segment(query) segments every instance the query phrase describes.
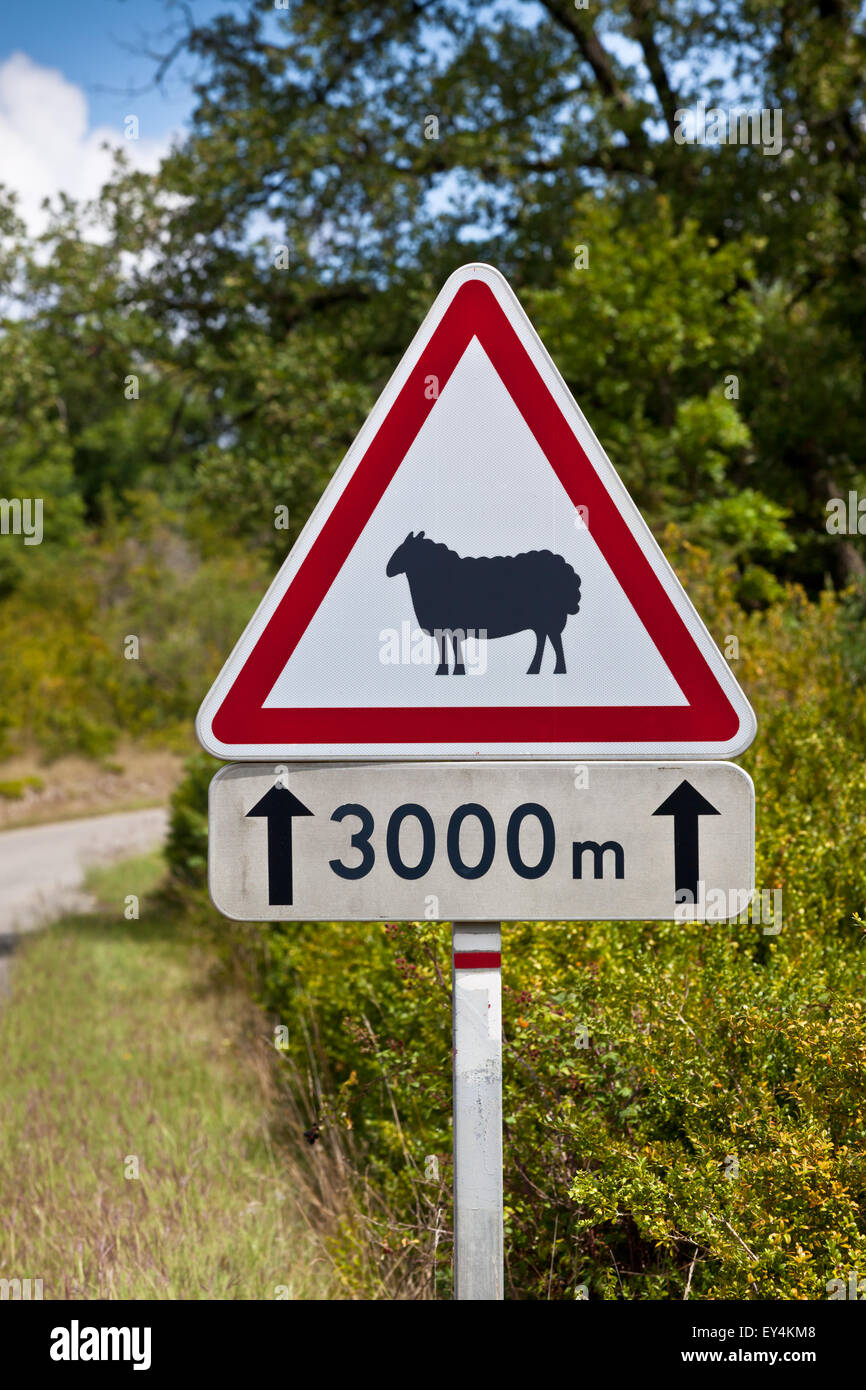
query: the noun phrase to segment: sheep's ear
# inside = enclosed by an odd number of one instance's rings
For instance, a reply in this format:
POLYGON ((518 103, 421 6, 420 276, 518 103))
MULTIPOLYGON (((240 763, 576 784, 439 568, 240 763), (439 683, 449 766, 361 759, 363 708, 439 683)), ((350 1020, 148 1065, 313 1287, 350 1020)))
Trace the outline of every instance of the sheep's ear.
POLYGON ((418 533, 417 539, 422 539, 425 537, 425 533, 423 529, 418 533))
POLYGON ((413 539, 414 539, 413 534, 410 529, 410 532, 408 533, 404 543, 407 543, 413 539))

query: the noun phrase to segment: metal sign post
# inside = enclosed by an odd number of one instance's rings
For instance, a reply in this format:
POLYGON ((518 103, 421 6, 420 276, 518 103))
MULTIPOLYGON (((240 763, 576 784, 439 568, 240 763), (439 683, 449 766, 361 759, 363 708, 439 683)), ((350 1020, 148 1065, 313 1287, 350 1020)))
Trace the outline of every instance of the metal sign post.
POLYGON ((454 922, 452 932, 454 1227, 454 1295, 457 1300, 491 1301, 504 1299, 503 1240, 501 977, 501 924, 454 922))

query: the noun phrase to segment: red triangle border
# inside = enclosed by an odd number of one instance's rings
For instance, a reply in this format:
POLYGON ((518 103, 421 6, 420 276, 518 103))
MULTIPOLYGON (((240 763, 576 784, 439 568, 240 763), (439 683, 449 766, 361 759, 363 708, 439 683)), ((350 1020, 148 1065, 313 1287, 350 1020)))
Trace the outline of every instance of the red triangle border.
POLYGON ((738 715, 581 446, 492 290, 482 279, 472 279, 459 288, 300 567, 212 720, 212 733, 223 745, 314 745, 414 744, 601 744, 728 743, 740 729, 738 715), (588 507, 592 535, 686 699, 688 706, 442 707, 290 709, 263 708, 263 704, 435 403, 424 394, 427 378, 436 376, 441 392, 474 336, 478 339, 574 505, 588 507))

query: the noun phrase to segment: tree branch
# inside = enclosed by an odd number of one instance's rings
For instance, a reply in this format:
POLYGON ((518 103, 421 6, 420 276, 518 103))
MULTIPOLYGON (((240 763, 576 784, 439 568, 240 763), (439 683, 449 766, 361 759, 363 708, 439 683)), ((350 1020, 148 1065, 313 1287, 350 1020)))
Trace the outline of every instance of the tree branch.
POLYGON ((569 0, 541 0, 541 4, 554 20, 574 38, 584 59, 588 63, 603 94, 623 112, 634 108, 631 94, 621 86, 614 71, 610 56, 601 43, 590 21, 581 17, 581 12, 575 11, 569 0))
POLYGON ((653 29, 651 13, 651 0, 629 0, 629 8, 633 21, 632 30, 641 47, 647 67, 662 109, 669 134, 673 136, 676 126, 675 113, 678 108, 678 100, 670 84, 653 29))

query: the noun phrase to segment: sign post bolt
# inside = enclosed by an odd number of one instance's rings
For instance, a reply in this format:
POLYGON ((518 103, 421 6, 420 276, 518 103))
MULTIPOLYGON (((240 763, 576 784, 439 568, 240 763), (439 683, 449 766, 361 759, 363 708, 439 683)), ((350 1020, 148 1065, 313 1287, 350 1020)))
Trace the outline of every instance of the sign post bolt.
POLYGON ((456 1300, 494 1301, 504 1298, 503 1241, 501 958, 501 923, 452 923, 454 1219, 454 1291, 456 1300))

